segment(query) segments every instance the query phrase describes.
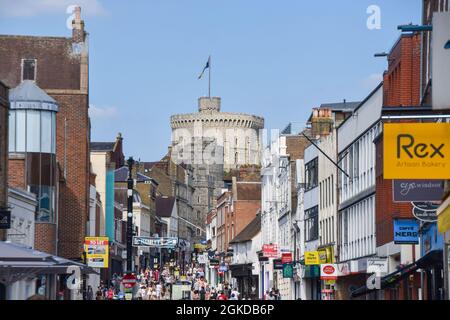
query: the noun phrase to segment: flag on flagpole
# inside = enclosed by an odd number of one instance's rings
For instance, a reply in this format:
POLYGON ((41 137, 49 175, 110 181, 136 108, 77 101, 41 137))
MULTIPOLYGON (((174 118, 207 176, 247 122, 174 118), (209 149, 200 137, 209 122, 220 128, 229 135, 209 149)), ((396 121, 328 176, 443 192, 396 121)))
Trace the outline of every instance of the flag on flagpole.
POLYGON ((209 57, 207 62, 202 72, 198 78, 199 79, 201 79, 203 77, 204 73, 206 70, 206 69, 210 68, 210 63, 211 57, 209 57))

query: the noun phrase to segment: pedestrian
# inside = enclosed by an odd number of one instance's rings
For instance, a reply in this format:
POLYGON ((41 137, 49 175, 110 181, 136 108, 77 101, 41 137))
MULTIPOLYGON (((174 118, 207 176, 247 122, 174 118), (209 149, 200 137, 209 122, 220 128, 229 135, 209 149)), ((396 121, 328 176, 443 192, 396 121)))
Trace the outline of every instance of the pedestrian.
POLYGON ((231 295, 232 295, 234 294, 236 298, 236 300, 239 300, 240 293, 238 292, 237 288, 235 288, 231 291, 231 295))
POLYGON ((104 300, 102 291, 99 289, 98 291, 97 289, 96 296, 96 300, 104 300))
POLYGON ((156 296, 159 301, 161 298, 161 296, 162 286, 160 282, 158 282, 156 286, 156 296))
POLYGON ((199 291, 200 300, 206 300, 206 291, 204 286, 202 286, 200 292, 199 291))
POLYGON ((87 293, 87 300, 93 300, 94 298, 93 290, 91 286, 89 285, 88 284, 87 293))
POLYGON ((114 292, 113 287, 110 287, 107 294, 108 300, 113 300, 114 294, 114 292))
POLYGON ((200 300, 199 292, 198 290, 194 290, 193 295, 192 301, 193 300, 200 300))
POLYGON ((227 296, 224 294, 224 291, 220 291, 218 296, 217 299, 218 300, 228 300, 227 296))

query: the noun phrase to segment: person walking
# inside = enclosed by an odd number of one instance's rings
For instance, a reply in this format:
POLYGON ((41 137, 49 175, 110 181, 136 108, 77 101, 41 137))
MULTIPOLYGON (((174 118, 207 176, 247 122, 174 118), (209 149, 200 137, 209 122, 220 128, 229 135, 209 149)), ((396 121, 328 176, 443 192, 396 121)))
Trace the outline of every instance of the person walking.
POLYGON ((156 295, 158 301, 159 299, 160 301, 161 297, 162 286, 160 282, 158 282, 156 286, 156 295))
POLYGON ((224 301, 228 300, 227 296, 225 295, 223 291, 220 291, 218 296, 217 299, 218 300, 224 300, 224 301))

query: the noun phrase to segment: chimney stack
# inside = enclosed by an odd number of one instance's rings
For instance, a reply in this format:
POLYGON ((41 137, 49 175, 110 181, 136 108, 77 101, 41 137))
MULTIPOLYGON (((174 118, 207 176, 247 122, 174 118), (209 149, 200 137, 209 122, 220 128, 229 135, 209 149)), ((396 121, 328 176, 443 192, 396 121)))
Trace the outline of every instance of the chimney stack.
POLYGON ((74 15, 74 19, 72 22, 72 36, 74 40, 74 42, 78 43, 80 42, 84 42, 85 39, 84 22, 81 18, 81 7, 79 6, 75 6, 73 11, 74 15))

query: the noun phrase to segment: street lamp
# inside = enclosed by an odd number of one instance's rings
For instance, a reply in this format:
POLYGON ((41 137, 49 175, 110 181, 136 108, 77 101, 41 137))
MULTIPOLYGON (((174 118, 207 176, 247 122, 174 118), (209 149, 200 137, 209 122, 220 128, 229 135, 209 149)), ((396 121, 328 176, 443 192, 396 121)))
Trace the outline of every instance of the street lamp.
POLYGON ((131 156, 127 161, 128 167, 127 192, 127 197, 128 195, 127 202, 127 273, 133 273, 132 266, 132 261, 133 255, 132 253, 133 249, 132 245, 133 229, 133 192, 134 182, 132 176, 132 171, 134 160, 131 156))

